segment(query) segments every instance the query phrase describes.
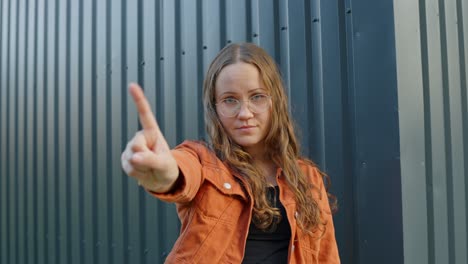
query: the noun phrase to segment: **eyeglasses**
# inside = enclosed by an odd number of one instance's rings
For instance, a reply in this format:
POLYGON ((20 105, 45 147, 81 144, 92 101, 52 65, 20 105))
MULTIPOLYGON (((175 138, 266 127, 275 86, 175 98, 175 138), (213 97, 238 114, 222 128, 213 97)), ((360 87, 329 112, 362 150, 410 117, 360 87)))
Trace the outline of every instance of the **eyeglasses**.
MULTIPOLYGON (((216 104, 219 113, 226 117, 234 117, 239 113, 242 106, 243 101, 236 99, 232 97, 229 97, 222 100, 216 104)), ((256 114, 264 113, 270 106, 271 102, 271 96, 264 94, 257 94, 250 97, 247 102, 247 106, 250 111, 256 114)))

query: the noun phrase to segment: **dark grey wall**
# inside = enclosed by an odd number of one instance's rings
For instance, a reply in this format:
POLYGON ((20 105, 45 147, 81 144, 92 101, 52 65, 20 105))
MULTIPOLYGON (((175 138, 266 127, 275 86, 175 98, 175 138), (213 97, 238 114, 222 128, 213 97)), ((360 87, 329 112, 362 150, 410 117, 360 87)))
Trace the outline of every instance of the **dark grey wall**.
MULTIPOLYGON (((403 250, 417 234, 403 227, 405 223, 430 222, 432 218, 426 214, 411 214, 403 207, 412 197, 412 192, 426 187, 401 184, 402 178, 411 179, 411 173, 400 173, 400 163, 411 161, 412 157, 400 155, 400 142, 409 149, 414 142, 402 140, 412 131, 400 126, 407 116, 400 111, 403 91, 397 77, 397 58, 406 47, 395 47, 393 1, 355 0, 338 1, 304 0, 297 1, 275 0, 176 0, 99 0, 0 0, 0 263, 161 263, 178 235, 178 223, 174 206, 162 203, 143 192, 120 169, 120 154, 127 141, 138 129, 136 109, 128 99, 127 84, 133 80, 143 85, 169 144, 173 147, 184 139, 199 139, 205 136, 201 103, 201 87, 204 73, 213 57, 226 43, 242 41, 254 42, 265 48, 279 63, 287 86, 293 115, 300 131, 304 154, 316 161, 332 180, 332 191, 339 198, 340 210, 334 218, 342 263, 401 263, 412 258, 404 258, 403 250)), ((462 137, 450 137, 468 153, 466 111, 462 113, 462 137)), ((461 87, 462 109, 466 109, 466 80, 461 87)), ((417 95, 407 93, 406 101, 418 100, 417 95)), ((457 194, 460 198, 467 193, 464 186, 457 194)), ((418 68, 407 68, 409 74, 418 68)), ((466 240, 466 228, 461 234, 466 240)))

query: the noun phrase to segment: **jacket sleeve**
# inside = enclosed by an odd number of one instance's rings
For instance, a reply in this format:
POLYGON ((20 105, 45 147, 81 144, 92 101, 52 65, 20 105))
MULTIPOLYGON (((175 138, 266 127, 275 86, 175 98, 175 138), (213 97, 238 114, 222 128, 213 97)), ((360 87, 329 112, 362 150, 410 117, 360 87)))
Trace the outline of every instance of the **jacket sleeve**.
MULTIPOLYGON (((322 211, 322 217, 326 224, 325 228, 326 228, 320 243, 319 257, 319 263, 340 263, 340 259, 337 246, 335 235, 334 225, 332 215, 326 190, 322 178, 320 181, 320 192, 319 205, 322 211)), ((318 171, 316 173, 321 176, 318 171)))
POLYGON ((162 201, 173 203, 177 203, 181 204, 190 202, 196 195, 200 187, 203 180, 202 175, 202 166, 197 152, 193 146, 194 144, 190 142, 185 142, 171 151, 179 167, 179 175, 176 183, 172 190, 166 193, 161 193, 149 192, 162 201))

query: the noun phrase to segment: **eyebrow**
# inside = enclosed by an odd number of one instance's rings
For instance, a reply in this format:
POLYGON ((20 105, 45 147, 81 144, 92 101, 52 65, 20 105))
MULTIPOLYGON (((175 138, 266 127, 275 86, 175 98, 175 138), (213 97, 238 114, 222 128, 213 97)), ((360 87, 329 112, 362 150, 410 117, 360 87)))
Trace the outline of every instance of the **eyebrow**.
MULTIPOLYGON (((248 91, 249 95, 251 93, 253 93, 260 90, 261 91, 265 91, 266 93, 266 89, 264 88, 255 88, 248 91)), ((218 97, 221 97, 225 95, 233 95, 237 94, 237 93, 230 91, 226 91, 228 92, 225 92, 219 95, 218 97)))

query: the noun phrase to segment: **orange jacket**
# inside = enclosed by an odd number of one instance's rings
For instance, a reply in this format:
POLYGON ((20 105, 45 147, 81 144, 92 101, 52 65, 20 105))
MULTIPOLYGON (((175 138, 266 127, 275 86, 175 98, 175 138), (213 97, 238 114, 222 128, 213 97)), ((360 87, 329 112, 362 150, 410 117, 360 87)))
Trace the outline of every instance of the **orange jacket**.
MULTIPOLYGON (((165 263, 242 263, 253 207, 250 190, 244 191, 239 182, 244 180, 238 175, 233 174, 227 168, 214 154, 202 144, 191 141, 186 141, 172 151, 181 172, 175 189, 169 193, 162 194, 152 193, 158 198, 164 201, 176 203, 178 214, 182 225, 180 235, 167 258, 165 263)), ((322 178, 315 168, 300 161, 300 166, 311 181, 321 191, 313 194, 323 212, 323 217, 326 222, 325 234, 318 230, 314 235, 308 235, 296 226, 295 216, 298 214, 293 194, 289 189, 279 169, 277 175, 277 180, 280 191, 280 199, 286 210, 288 220, 290 224, 292 235, 289 248, 289 263, 340 263, 334 231, 333 222, 325 189, 322 178)))

